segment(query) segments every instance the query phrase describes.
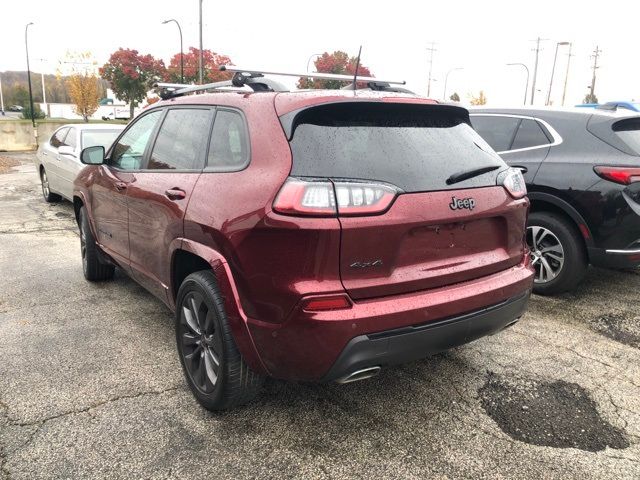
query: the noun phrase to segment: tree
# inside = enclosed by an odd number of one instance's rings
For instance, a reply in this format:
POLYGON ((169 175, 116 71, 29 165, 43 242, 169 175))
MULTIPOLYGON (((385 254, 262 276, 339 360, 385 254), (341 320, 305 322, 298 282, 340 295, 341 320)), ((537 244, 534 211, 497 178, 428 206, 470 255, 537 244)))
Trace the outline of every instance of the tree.
POLYGON ((69 77, 67 81, 67 87, 69 95, 74 106, 73 110, 77 114, 83 117, 84 121, 88 122, 90 116, 96 112, 99 106, 100 92, 98 79, 94 75, 87 73, 78 73, 69 77))
POLYGON ((460 102, 460 97, 457 92, 455 92, 450 96, 450 100, 454 101, 455 102, 460 102))
POLYGON ((583 104, 595 104, 599 103, 598 100, 597 96, 596 96, 590 92, 585 97, 583 101, 583 104))
POLYGON ((13 98, 12 102, 25 108, 29 108, 29 94, 27 89, 21 85, 14 85, 13 98))
POLYGON ((112 53, 107 63, 99 70, 102 78, 109 82, 116 96, 130 105, 130 117, 133 118, 135 107, 146 97, 147 91, 151 89, 156 82, 164 76, 166 70, 163 62, 150 55, 140 55, 137 50, 119 48, 116 52, 112 53))
MULTIPOLYGON (((336 51, 332 53, 325 52, 314 61, 316 72, 337 74, 354 75, 357 62, 357 57, 349 57, 348 54, 342 51, 336 51)), ((298 82, 298 88, 307 89, 340 89, 346 85, 344 81, 330 80, 312 79, 301 77, 298 82)), ((358 75, 363 76, 373 76, 367 67, 360 63, 358 70, 358 75)), ((362 82, 358 82, 359 87, 365 86, 362 82)))
POLYGON ((477 97, 472 94, 469 95, 470 103, 472 105, 477 106, 484 105, 487 103, 487 99, 485 95, 483 90, 480 90, 478 95, 477 97))
MULTIPOLYGON (((210 50, 203 50, 203 79, 205 83, 229 80, 233 75, 229 72, 223 72, 219 70, 219 65, 225 65, 232 64, 231 60, 228 56, 216 53, 210 50)), ((190 47, 188 52, 184 53, 184 79, 185 83, 199 83, 199 48, 190 47)), ((165 80, 172 83, 181 83, 180 66, 180 53, 176 53, 171 59, 165 75, 165 80)))

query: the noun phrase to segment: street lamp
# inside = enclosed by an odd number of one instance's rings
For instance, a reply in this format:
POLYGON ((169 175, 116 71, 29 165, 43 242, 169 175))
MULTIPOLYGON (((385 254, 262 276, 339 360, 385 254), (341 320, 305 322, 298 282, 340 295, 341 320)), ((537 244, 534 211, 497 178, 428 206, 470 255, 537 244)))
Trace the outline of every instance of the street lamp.
POLYGON ((204 75, 203 46, 203 37, 202 6, 203 0, 199 0, 199 84, 203 84, 204 75))
POLYGON ((306 72, 308 73, 309 71, 309 67, 310 63, 313 58, 314 57, 321 56, 324 54, 320 53, 313 53, 309 58, 307 62, 306 72))
POLYGON ((528 88, 529 84, 529 70, 527 66, 523 63, 508 63, 507 66, 519 66, 523 67, 526 71, 526 82, 524 96, 523 104, 526 105, 526 101, 528 88))
POLYGON ((171 22, 174 22, 177 26, 179 31, 180 43, 180 63, 181 79, 181 83, 184 84, 184 70, 183 47, 183 39, 181 27, 178 21, 174 19, 169 19, 164 21, 163 20, 162 24, 167 24, 171 22))
POLYGON ((29 58, 28 43, 28 27, 34 23, 32 21, 25 26, 25 44, 27 65, 28 81, 29 96, 30 104, 30 114, 32 122, 32 125, 35 129, 35 123, 33 103, 32 88, 30 72, 29 58))
POLYGON ((447 101, 446 100, 446 95, 448 79, 451 72, 464 69, 462 68, 464 67, 456 67, 451 69, 446 73, 443 92, 443 100, 447 101))
POLYGON ((561 45, 565 46, 566 45, 570 45, 570 42, 563 41, 565 42, 557 42, 555 52, 551 75, 549 88, 545 105, 548 106, 550 102, 550 98, 552 89, 553 82, 555 69, 556 65, 558 50, 559 46, 561 45))

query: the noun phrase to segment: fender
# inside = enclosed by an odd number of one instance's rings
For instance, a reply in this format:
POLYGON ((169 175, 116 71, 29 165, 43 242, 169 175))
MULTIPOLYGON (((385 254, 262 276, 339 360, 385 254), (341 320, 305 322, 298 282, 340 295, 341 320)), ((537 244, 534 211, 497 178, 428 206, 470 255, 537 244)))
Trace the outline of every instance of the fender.
POLYGON ((559 208, 573 220, 579 228, 580 231, 587 247, 594 247, 593 235, 592 234, 587 223, 579 212, 574 207, 564 200, 552 194, 541 192, 529 192, 528 195, 530 201, 543 201, 551 204, 559 208), (588 234, 586 239, 581 225, 583 226, 588 234))
MULTIPOLYGON (((212 248, 194 241, 182 238, 175 238, 170 245, 170 258, 173 259, 177 250, 183 250, 198 256, 210 265, 216 277, 218 285, 224 301, 224 307, 234 340, 244 360, 251 369, 262 374, 270 375, 259 355, 248 327, 248 318, 242 307, 238 291, 230 268, 224 256, 212 248)), ((171 309, 175 311, 175 301, 172 295, 168 295, 171 309)), ((175 291, 171 279, 169 292, 175 291)))

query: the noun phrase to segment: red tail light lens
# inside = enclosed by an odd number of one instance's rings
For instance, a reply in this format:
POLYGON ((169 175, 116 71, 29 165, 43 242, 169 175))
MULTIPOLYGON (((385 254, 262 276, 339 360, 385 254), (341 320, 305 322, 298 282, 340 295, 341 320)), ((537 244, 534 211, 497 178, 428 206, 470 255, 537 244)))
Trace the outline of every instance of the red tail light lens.
POLYGON ((352 305, 351 301, 344 295, 335 295, 337 296, 332 296, 313 298, 305 300, 303 304, 303 309, 307 311, 321 311, 345 309, 350 309, 352 305))
POLYGON ((632 183, 640 181, 640 168, 634 167, 596 166, 594 169, 595 173, 602 178, 619 184, 628 185, 632 183))
POLYGON ((502 185, 513 198, 518 199, 523 198, 527 193, 525 181, 521 171, 515 168, 509 168, 498 175, 497 181, 498 185, 502 185))
POLYGON ((400 191, 391 185, 375 183, 352 181, 336 181, 294 178, 290 177, 285 183, 276 197, 273 208, 279 213, 295 215, 322 216, 331 216, 342 215, 347 216, 370 215, 382 213, 388 209, 400 191))

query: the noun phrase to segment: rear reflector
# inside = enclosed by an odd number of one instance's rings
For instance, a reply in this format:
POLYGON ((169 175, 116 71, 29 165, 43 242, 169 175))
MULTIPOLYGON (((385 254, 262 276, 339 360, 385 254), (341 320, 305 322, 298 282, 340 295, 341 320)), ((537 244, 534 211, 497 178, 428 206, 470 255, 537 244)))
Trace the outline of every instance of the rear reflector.
POLYGON ((350 309, 352 305, 349 299, 343 295, 338 295, 334 296, 331 296, 307 299, 303 303, 303 309, 307 311, 321 311, 345 309, 350 309))
POLYGON ((329 216, 344 215, 354 216, 379 214, 387 210, 399 192, 397 188, 390 185, 375 183, 344 180, 336 181, 289 177, 278 194, 274 202, 274 211, 285 214, 312 216, 329 216))
POLYGON ((605 179, 619 184, 628 185, 632 183, 640 181, 640 168, 635 167, 595 166, 594 170, 596 174, 605 179))

